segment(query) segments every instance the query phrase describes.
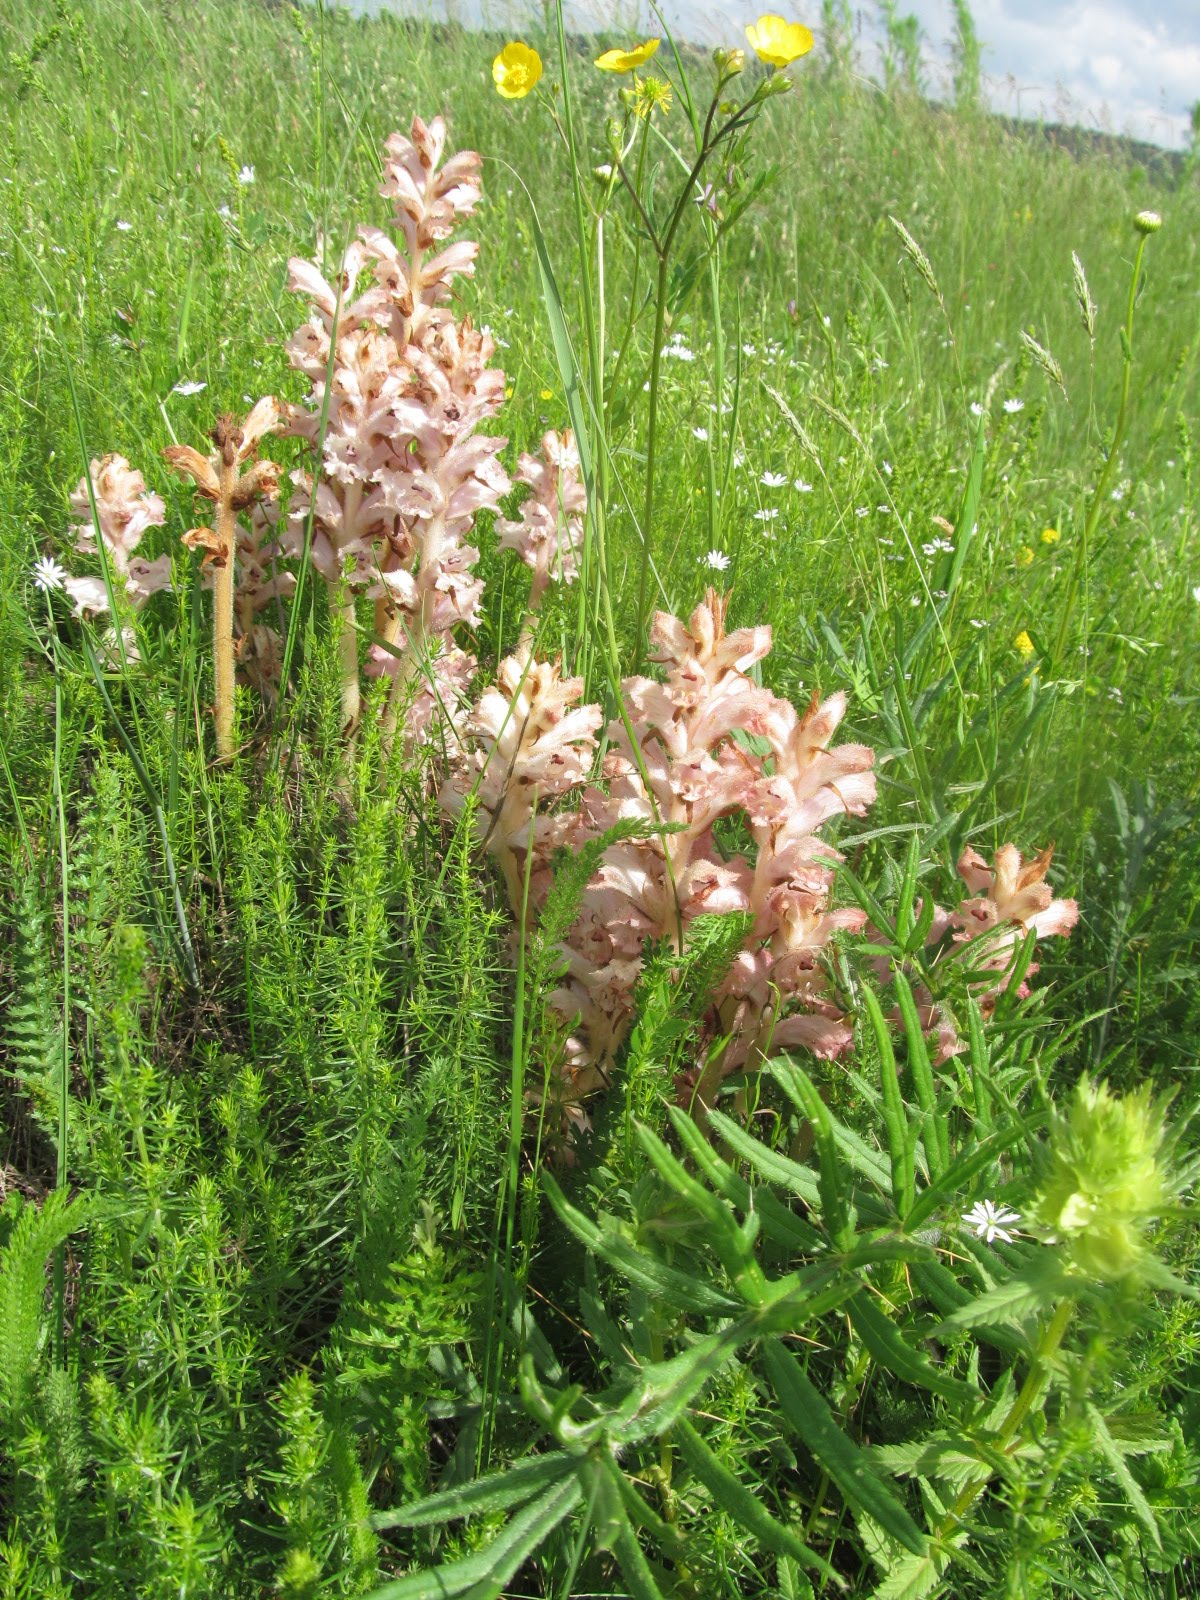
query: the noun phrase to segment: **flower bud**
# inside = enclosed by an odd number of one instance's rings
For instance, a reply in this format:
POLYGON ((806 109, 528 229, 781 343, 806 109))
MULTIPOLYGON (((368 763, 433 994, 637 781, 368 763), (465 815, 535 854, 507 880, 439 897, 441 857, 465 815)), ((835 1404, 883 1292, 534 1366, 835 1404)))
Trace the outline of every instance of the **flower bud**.
POLYGON ((1144 210, 1137 213, 1134 218, 1134 226, 1141 234, 1148 235, 1158 231, 1162 225, 1162 218, 1159 213, 1149 210, 1144 210))
POLYGON ((740 48, 725 49, 719 47, 713 51, 713 62, 718 73, 723 79, 734 76, 744 71, 745 61, 745 51, 740 48))

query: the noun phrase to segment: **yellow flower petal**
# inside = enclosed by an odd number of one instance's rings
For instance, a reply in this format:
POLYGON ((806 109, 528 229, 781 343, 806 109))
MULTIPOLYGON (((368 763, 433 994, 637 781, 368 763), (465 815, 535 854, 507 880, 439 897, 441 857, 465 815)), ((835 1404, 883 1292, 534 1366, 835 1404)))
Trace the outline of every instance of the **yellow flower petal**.
POLYGON ((1060 537, 1059 531, 1053 527, 1047 527, 1042 530, 1040 537, 1044 544, 1051 545, 1058 542, 1060 537))
POLYGON ((1035 653, 1036 648, 1027 631, 1023 630, 1013 640, 1013 648, 1026 659, 1035 653))
POLYGON ((629 50, 612 49, 603 53, 594 64, 602 70, 618 73, 626 73, 642 66, 656 53, 661 42, 659 38, 653 38, 629 50))
POLYGON ((507 44, 494 59, 492 66, 493 81, 498 93, 504 98, 513 99, 522 98, 531 92, 541 78, 543 69, 541 59, 536 51, 518 40, 507 44))
POLYGON ((1027 568, 1034 562, 1034 552, 1030 546, 1021 546, 1016 553, 1014 558, 1015 564, 1018 568, 1027 568))
POLYGON ((759 17, 758 22, 745 28, 747 39, 760 60, 778 70, 812 50, 814 41, 811 32, 801 24, 788 22, 780 15, 768 13, 759 17))

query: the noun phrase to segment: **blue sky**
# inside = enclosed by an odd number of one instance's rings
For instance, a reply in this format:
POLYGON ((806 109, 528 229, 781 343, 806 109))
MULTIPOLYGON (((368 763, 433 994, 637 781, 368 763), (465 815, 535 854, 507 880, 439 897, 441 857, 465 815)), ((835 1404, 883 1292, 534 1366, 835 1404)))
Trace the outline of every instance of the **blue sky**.
MULTIPOLYGON (((1200 0, 971 0, 977 31, 984 46, 983 63, 991 102, 1002 112, 1101 127, 1175 149, 1186 147, 1192 106, 1200 99, 1200 0)), ((818 29, 821 0, 659 0, 672 24, 697 41, 740 43, 745 22, 753 19, 760 2, 818 29)), ((953 28, 951 0, 897 0, 898 11, 916 13, 923 31, 931 85, 937 93, 953 28)), ((519 19, 542 7, 538 0, 441 0, 431 8, 470 23, 482 14, 497 25, 519 29, 519 19)), ((568 11, 582 27, 621 17, 631 33, 650 15, 648 0, 568 0, 568 11)), ((859 22, 863 71, 870 71, 876 59, 877 6, 855 6, 859 22)), ((426 10, 423 0, 349 0, 358 9, 393 5, 404 11, 426 10)))

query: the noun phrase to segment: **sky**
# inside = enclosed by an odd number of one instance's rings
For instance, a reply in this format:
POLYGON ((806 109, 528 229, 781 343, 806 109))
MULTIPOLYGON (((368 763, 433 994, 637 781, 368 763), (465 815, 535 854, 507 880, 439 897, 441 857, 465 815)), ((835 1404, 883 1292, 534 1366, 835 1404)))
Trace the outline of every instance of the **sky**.
MULTIPOLYGON (((982 51, 987 94, 995 108, 1008 114, 1070 122, 1130 135, 1172 149, 1187 147, 1193 106, 1200 98, 1200 0, 971 0, 982 51)), ((820 0, 677 0, 660 0, 670 23, 698 42, 741 42, 743 24, 773 4, 792 19, 819 24, 820 0)), ((897 11, 915 13, 922 28, 930 85, 935 94, 948 83, 947 55, 953 28, 951 0, 897 0, 897 11)), ((500 26, 541 5, 538 0, 443 0, 434 8, 471 22, 483 15, 500 26)), ((601 18, 625 17, 631 30, 650 13, 648 0, 571 0, 567 8, 585 27, 601 18)), ((877 64, 878 7, 851 2, 861 29, 860 61, 865 72, 877 64)), ((424 0, 350 0, 356 9, 376 10, 391 4, 404 11, 425 10, 424 0)))

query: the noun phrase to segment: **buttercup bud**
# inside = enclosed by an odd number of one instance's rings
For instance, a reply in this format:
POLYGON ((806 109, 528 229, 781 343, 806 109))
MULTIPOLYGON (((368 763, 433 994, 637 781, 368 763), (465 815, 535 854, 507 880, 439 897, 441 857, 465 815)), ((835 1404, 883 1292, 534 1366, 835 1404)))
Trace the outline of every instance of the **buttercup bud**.
POLYGON ((745 64, 745 53, 743 49, 737 48, 727 49, 719 48, 714 50, 713 57, 714 64, 719 75, 723 77, 731 77, 743 72, 745 64))

